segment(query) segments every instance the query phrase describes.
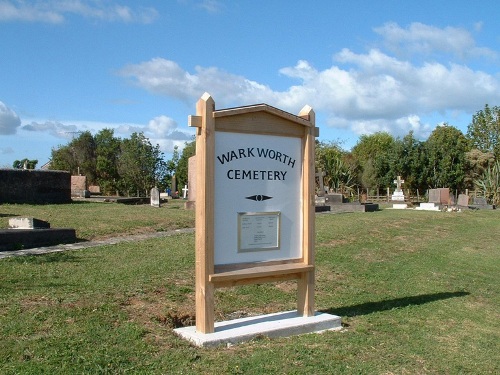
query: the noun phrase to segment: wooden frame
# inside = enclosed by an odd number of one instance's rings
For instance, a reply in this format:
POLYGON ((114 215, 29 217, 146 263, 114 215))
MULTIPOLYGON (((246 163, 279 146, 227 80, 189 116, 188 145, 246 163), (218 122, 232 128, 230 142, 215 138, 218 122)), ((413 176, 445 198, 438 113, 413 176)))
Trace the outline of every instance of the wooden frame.
POLYGON ((215 102, 209 94, 205 93, 196 104, 196 116, 189 116, 189 126, 197 127, 196 142, 196 168, 197 172, 196 213, 196 330, 201 333, 214 333, 214 292, 215 288, 294 279, 298 281, 297 296, 297 312, 303 316, 314 316, 314 238, 315 234, 314 179, 314 143, 319 131, 315 127, 315 114, 311 107, 307 106, 296 116, 265 104, 219 110, 215 111, 215 102), (214 263, 214 233, 215 213, 214 206, 215 136, 215 132, 227 132, 292 137, 301 139, 302 162, 301 183, 301 219, 302 224, 301 247, 301 257, 297 259, 216 265, 214 263))

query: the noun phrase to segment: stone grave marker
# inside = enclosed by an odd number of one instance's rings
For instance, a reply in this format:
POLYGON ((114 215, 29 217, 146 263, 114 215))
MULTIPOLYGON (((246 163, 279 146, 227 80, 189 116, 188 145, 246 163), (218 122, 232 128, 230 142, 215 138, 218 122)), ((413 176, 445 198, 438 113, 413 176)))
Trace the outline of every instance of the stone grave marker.
POLYGON ((188 195, 188 185, 185 185, 183 189, 182 188, 183 195, 183 199, 186 199, 188 195))
POLYGON ((326 175, 326 173, 320 169, 319 169, 317 173, 314 175, 318 178, 319 182, 319 190, 318 195, 319 197, 323 197, 325 194, 324 178, 326 175))
POLYGON ((393 194, 392 195, 391 200, 396 201, 403 201, 403 203, 405 199, 403 191, 401 187, 401 186, 404 182, 404 180, 400 177, 402 176, 397 176, 397 178, 398 179, 394 180, 394 184, 396 184, 396 188, 393 194))
POLYGON ((470 208, 477 209, 495 209, 495 207, 494 205, 490 205, 487 203, 487 199, 484 197, 474 197, 473 200, 472 205, 469 205, 470 208))
POLYGON ((469 205, 469 196, 466 194, 459 194, 457 204, 458 207, 468 207, 469 205))
POLYGON ((160 207, 160 193, 158 188, 157 187, 153 187, 150 192, 151 206, 154 207, 160 207))
POLYGON ((450 197, 449 188, 438 188, 436 189, 429 189, 428 196, 429 194, 429 200, 428 198, 429 203, 434 203, 440 205, 448 205, 450 202, 450 197))

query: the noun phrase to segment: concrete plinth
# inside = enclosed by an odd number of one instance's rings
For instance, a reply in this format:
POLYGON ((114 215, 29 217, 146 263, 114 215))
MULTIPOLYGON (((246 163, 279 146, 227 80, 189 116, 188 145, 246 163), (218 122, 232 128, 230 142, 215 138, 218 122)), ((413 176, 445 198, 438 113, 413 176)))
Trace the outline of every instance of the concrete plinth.
POLYGON ((303 317, 298 315, 296 311, 290 311, 265 315, 242 318, 234 320, 215 323, 215 332, 209 334, 197 333, 195 327, 183 327, 174 330, 178 335, 198 346, 203 347, 233 344, 249 341, 258 336, 266 336, 271 338, 280 337, 286 337, 300 334, 311 333, 318 333, 327 330, 337 330, 341 329, 341 317, 325 313, 317 313, 311 317, 303 317))
POLYGON ((57 245, 58 244, 73 243, 77 241, 76 236, 75 229, 67 228, 57 228, 53 229, 14 229, 0 230, 0 251, 5 251, 25 249, 36 247, 57 245))
POLYGON ((397 204, 393 204, 393 209, 407 209, 408 207, 408 205, 404 203, 395 203, 397 204))
POLYGON ((440 207, 435 205, 434 203, 420 203, 419 207, 416 208, 416 210, 437 211, 440 211, 440 207))

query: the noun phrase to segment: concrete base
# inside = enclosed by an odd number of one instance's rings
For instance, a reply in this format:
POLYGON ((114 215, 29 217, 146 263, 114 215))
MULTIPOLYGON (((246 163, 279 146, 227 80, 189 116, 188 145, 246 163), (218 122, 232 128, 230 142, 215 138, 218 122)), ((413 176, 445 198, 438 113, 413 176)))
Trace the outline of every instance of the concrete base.
POLYGON ((344 203, 327 205, 319 206, 315 206, 315 212, 324 212, 341 213, 364 212, 374 212, 379 210, 379 205, 375 203, 359 203, 344 203))
POLYGON ((0 230, 0 251, 5 251, 25 249, 43 246, 50 246, 60 244, 73 243, 77 241, 76 236, 75 229, 67 228, 56 228, 52 229, 14 229, 0 230))
POLYGON ((435 205, 434 203, 420 203, 419 207, 416 207, 416 210, 436 211, 440 211, 440 207, 435 205))
POLYGON ((297 311, 284 312, 258 316, 242 318, 234 320, 215 323, 215 332, 209 334, 197 333, 195 327, 183 327, 174 330, 178 335, 198 346, 203 347, 233 344, 249 341, 258 336, 265 336, 270 338, 281 337, 286 337, 300 334, 311 333, 318 333, 327 330, 337 330, 341 329, 341 317, 325 313, 317 313, 312 317, 306 317, 298 316, 297 311))
POLYGON ((405 203, 400 203, 398 204, 393 204, 393 209, 407 209, 408 207, 409 206, 405 203))

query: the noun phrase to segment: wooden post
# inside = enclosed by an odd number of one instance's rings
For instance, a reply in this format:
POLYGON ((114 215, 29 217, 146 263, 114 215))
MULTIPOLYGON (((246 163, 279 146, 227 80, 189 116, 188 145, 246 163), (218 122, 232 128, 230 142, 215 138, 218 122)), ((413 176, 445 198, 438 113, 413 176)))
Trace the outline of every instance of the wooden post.
POLYGON ((201 117, 196 137, 196 157, 197 179, 196 206, 196 284, 195 288, 196 308, 196 331, 203 333, 214 333, 214 286, 209 281, 209 275, 214 274, 214 180, 215 138, 213 113, 215 108, 214 99, 206 92, 197 103, 196 108, 197 117, 201 117))
MULTIPOLYGON (((303 262, 307 265, 314 265, 315 217, 315 175, 314 171, 315 149, 315 137, 316 131, 315 126, 315 113, 311 107, 305 106, 301 111, 298 116, 309 120, 313 126, 305 129, 302 144, 304 155, 304 161, 302 177, 303 222, 303 262)), ((315 276, 314 270, 310 272, 303 272, 298 282, 297 310, 299 315, 306 316, 314 316, 314 298, 315 276)))

